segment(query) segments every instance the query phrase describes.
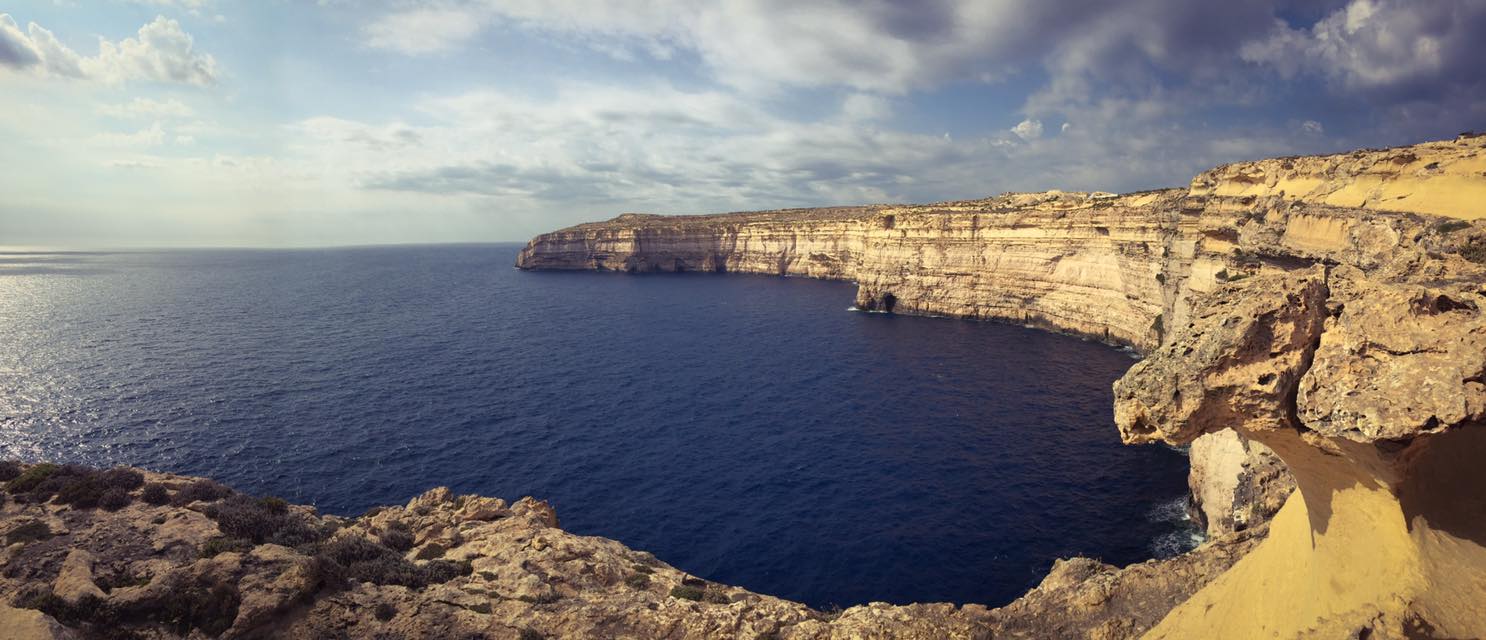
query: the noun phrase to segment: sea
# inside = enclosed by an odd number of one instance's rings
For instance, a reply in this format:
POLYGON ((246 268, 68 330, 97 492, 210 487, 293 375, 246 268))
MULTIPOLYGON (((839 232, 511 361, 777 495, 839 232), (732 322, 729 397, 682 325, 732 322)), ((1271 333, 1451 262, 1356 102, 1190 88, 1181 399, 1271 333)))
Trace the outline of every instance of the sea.
POLYGON ((567 531, 616 539, 697 576, 829 609, 876 601, 1005 604, 1037 583, 1057 558, 1081 555, 1120 565, 1181 552, 1197 539, 1183 512, 1187 459, 1169 446, 1122 446, 1111 416, 1111 383, 1136 361, 1129 352, 1077 338, 997 323, 852 312, 853 284, 753 275, 524 272, 512 268, 519 244, 270 250, 0 251, 0 458, 120 465, 211 477, 252 494, 274 495, 346 517, 411 498, 434 486, 512 499, 528 495, 550 501, 567 531))

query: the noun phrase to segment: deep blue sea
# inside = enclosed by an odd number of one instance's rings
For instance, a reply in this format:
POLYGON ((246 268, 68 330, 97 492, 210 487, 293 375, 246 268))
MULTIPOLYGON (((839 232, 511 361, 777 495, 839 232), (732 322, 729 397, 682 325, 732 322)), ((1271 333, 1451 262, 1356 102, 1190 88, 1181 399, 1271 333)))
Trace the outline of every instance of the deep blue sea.
POLYGON ((1084 553, 1119 565, 1173 552, 1189 537, 1180 516, 1187 461, 1169 447, 1122 447, 1111 417, 1111 382, 1134 362, 1127 353, 1093 342, 1000 324, 850 312, 853 284, 744 275, 521 272, 513 269, 515 244, 307 250, 189 250, 154 252, 0 254, 0 457, 138 466, 212 477, 253 493, 272 494, 351 516, 379 504, 400 503, 434 485, 512 499, 529 494, 551 501, 569 531, 614 538, 697 575, 820 606, 915 601, 1003 604, 1036 583, 1056 558, 1084 553))

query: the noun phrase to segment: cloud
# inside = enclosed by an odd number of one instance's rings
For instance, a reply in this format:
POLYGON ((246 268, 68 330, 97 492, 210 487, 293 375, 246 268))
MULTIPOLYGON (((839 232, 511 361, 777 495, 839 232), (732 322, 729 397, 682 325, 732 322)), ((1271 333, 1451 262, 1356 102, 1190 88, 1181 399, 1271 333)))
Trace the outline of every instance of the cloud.
POLYGON ((1265 36, 1243 44, 1239 52, 1244 60, 1269 66, 1287 78, 1303 74, 1317 74, 1343 89, 1373 92, 1413 92, 1436 85, 1480 84, 1486 77, 1481 63, 1481 43, 1486 41, 1486 4, 1469 0, 1441 0, 1420 3, 1403 0, 1352 0, 1307 28, 1293 28, 1282 21, 1275 21, 1265 36))
POLYGON ((368 46, 392 50, 411 55, 421 55, 444 52, 452 49, 478 33, 486 19, 482 13, 448 8, 422 8, 388 15, 371 23, 364 28, 368 46))
POLYGON ((290 127, 292 165, 317 173, 321 182, 353 185, 363 192, 438 197, 444 206, 475 200, 483 210, 551 212, 567 223, 620 210, 687 213, 861 202, 919 202, 984 196, 1008 190, 1072 189, 1121 191, 1181 184, 1197 171, 1224 161, 1296 151, 1295 137, 1282 127, 1236 135, 1175 125, 1138 102, 1086 110, 1079 124, 1034 145, 1014 143, 1043 134, 1041 120, 1029 119, 1012 131, 958 137, 884 129, 880 120, 865 127, 861 116, 882 114, 880 100, 846 97, 840 110, 817 118, 795 118, 762 109, 749 94, 724 89, 682 90, 662 82, 631 86, 563 84, 554 96, 539 98, 482 90, 421 101, 417 121, 364 122, 332 117, 309 118, 290 127))
POLYGON ((131 133, 103 133, 95 135, 89 140, 92 144, 103 147, 124 148, 153 147, 159 146, 164 143, 166 134, 161 122, 154 122, 150 127, 131 133))
POLYGON ((40 54, 26 33, 22 32, 13 19, 7 14, 0 14, 0 65, 16 68, 23 68, 37 64, 41 61, 40 54))
POLYGON ((44 75, 95 79, 112 85, 133 81, 147 81, 205 86, 216 82, 218 73, 214 56, 196 51, 193 38, 183 30, 177 21, 159 16, 139 29, 136 36, 115 42, 99 38, 99 53, 93 57, 81 56, 60 42, 52 33, 33 22, 23 34, 9 14, 0 14, 0 64, 17 69, 28 70, 44 75))
POLYGON ((1031 119, 1027 119, 1022 121, 1010 129, 1011 132, 1025 141, 1030 141, 1041 137, 1044 130, 1043 125, 1040 120, 1031 119))
POLYGON ((120 119, 141 118, 188 118, 194 115, 194 110, 180 100, 172 98, 158 101, 146 98, 135 98, 129 102, 117 104, 107 104, 99 106, 97 111, 102 115, 120 119))

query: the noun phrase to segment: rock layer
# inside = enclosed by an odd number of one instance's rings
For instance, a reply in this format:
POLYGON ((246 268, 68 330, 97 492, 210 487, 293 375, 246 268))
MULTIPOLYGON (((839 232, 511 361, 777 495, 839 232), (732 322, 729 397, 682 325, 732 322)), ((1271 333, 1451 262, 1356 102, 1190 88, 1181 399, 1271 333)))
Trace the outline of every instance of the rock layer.
POLYGON ((887 206, 687 217, 630 217, 558 231, 534 238, 517 259, 521 268, 592 268, 634 271, 724 270, 855 280, 861 309, 1014 321, 1130 344, 1152 355, 1117 384, 1116 420, 1128 442, 1193 443, 1193 499, 1213 535, 1254 525, 1278 510, 1273 534, 1257 551, 1176 611, 1152 633, 1155 637, 1486 636, 1486 618, 1473 603, 1486 602, 1486 476, 1470 468, 1485 451, 1486 352, 1480 311, 1486 286, 1486 236, 1469 221, 1486 215, 1486 138, 1467 134, 1451 141, 1317 157, 1277 159, 1227 165, 1199 175, 1186 189, 1123 195, 1050 192, 920 206, 887 206), (1295 473, 1280 472, 1276 455, 1295 473))

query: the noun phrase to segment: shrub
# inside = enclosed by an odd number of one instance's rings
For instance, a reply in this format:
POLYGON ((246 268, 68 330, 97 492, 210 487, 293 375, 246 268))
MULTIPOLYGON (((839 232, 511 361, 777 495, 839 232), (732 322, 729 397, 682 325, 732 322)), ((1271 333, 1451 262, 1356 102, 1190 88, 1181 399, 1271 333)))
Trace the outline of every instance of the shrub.
POLYGON ((519 635, 519 640, 545 640, 544 636, 540 633, 530 628, 524 628, 519 635))
POLYGON ((107 488, 115 488, 127 491, 132 491, 144 485, 144 477, 139 471, 125 467, 117 467, 98 473, 100 480, 107 488))
POLYGON ((468 561, 435 560, 420 566, 404 558, 402 554, 370 538, 359 535, 344 535, 316 545, 312 551, 328 584, 339 584, 348 579, 380 585, 398 585, 420 590, 430 584, 443 583, 460 576, 470 575, 474 570, 468 561))
POLYGON ((1472 227, 1471 223, 1465 220, 1444 220, 1437 223, 1434 228, 1438 233, 1451 233, 1472 227))
POLYGON ((645 573, 641 573, 637 572, 629 575, 624 580, 625 584, 635 589, 644 590, 650 585, 651 580, 650 576, 645 573))
POLYGON ((75 625, 88 619, 92 612, 98 609, 98 603, 95 597, 85 597, 75 605, 68 603, 53 592, 49 585, 33 583, 22 590, 12 603, 15 608, 37 610, 54 618, 65 625, 75 625))
POLYGON ((38 520, 29 520, 7 531, 5 538, 7 546, 18 542, 27 543, 47 539, 53 535, 48 525, 38 520))
POLYGON ((53 481, 58 481, 60 486, 56 488, 55 502, 59 504, 67 504, 79 509, 91 509, 98 506, 103 495, 108 489, 102 482, 101 474, 93 473, 86 473, 78 475, 54 475, 45 482, 38 488, 47 489, 53 481))
POLYGON ((170 495, 165 485, 161 483, 149 483, 144 486, 141 495, 141 499, 148 504, 159 506, 170 502, 170 495))
POLYGON ((393 550, 363 536, 350 535, 337 538, 322 546, 320 555, 344 569, 345 578, 381 585, 399 585, 414 588, 425 586, 423 573, 418 567, 393 550))
POLYGON ((561 599, 560 595, 553 591, 548 591, 536 596, 524 595, 517 598, 525 603, 542 605, 554 603, 561 599))
POLYGON ((108 511, 117 511, 127 506, 132 502, 132 496, 125 490, 115 487, 105 491, 99 500, 99 506, 108 511))
POLYGON ((722 591, 712 590, 705 591, 704 601, 715 604, 731 604, 732 601, 728 595, 722 591))
POLYGON ((224 536, 208 539, 202 546, 199 553, 201 558, 210 558, 222 553, 233 552, 243 553, 251 550, 254 546, 250 541, 224 536))
POLYGON ((22 468, 18 462, 10 460, 0 460, 0 482, 10 481, 22 473, 22 468))
POLYGON ((383 545, 400 552, 405 552, 411 549, 414 545, 414 537, 406 528, 393 528, 389 526, 388 530, 384 531, 379 535, 379 539, 383 545))
POLYGON ((1486 264, 1486 239, 1477 238, 1462 246, 1459 251, 1459 255, 1472 262, 1479 264, 1486 264))
POLYGON ((444 583, 459 577, 471 575, 473 571, 472 564, 468 561, 432 560, 421 567, 424 577, 425 583, 430 584, 444 583))
POLYGON ((255 499, 243 494, 233 494, 206 509, 204 513, 217 522, 219 529, 228 536, 249 540, 255 544, 271 543, 292 547, 318 542, 324 537, 319 528, 315 526, 303 515, 289 511, 285 502, 276 498, 255 499))
POLYGON ((35 490, 41 483, 49 478, 61 468, 57 465, 48 463, 42 463, 31 466, 8 481, 4 487, 7 492, 13 494, 27 493, 35 490))
POLYGON ((678 585, 671 590, 669 595, 676 598, 694 601, 701 601, 704 593, 703 589, 687 585, 678 585))
POLYGON ((377 620, 385 622, 390 620, 396 616, 397 610, 395 606, 387 602, 380 602, 376 607, 374 613, 377 620))
POLYGON ((196 501, 211 502, 225 498, 233 493, 230 489, 214 481, 207 479, 199 479, 177 492, 173 500, 177 506, 184 506, 196 501))
POLYGON ((229 628, 236 617, 240 602, 240 594, 236 586, 212 575, 204 574, 194 578, 176 577, 165 591, 168 595, 165 600, 158 603, 158 610, 150 612, 154 618, 178 635, 190 635, 193 629, 198 629, 211 638, 219 636, 229 628))

